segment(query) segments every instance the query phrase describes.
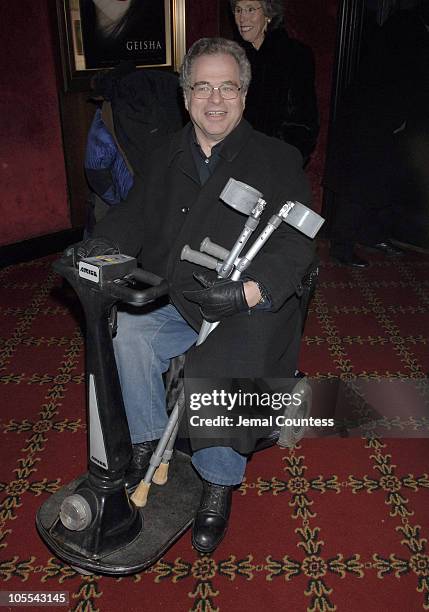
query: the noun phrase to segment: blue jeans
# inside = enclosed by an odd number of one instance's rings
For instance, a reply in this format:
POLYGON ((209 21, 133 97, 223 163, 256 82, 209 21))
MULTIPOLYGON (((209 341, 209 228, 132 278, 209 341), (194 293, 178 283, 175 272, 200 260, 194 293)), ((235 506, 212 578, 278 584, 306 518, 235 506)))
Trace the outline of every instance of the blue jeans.
MULTIPOLYGON (((131 437, 133 444, 160 438, 168 421, 165 399, 165 391, 162 374, 168 370, 171 358, 185 353, 196 341, 198 334, 187 323, 173 305, 167 305, 146 314, 118 312, 118 332, 113 342, 118 370, 131 437)), ((208 447, 195 452, 192 457, 193 465, 204 479, 216 484, 233 485, 241 483, 246 465, 246 458, 229 447, 208 447)))

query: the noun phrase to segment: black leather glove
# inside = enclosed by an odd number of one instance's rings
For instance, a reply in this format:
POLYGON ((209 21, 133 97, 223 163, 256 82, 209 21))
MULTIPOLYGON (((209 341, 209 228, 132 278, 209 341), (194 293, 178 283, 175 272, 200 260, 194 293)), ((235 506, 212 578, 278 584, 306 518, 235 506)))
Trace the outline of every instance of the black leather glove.
POLYGON ((69 246, 64 252, 64 256, 68 258, 72 258, 73 264, 75 267, 81 259, 98 256, 99 255, 108 255, 120 253, 120 249, 116 243, 109 239, 104 237, 97 237, 84 240, 69 246))
POLYGON ((245 296, 244 289, 244 285, 242 281, 233 281, 226 279, 222 279, 212 280, 203 273, 194 273, 194 278, 203 285, 204 289, 184 292, 185 298, 200 305, 201 312, 205 320, 209 322, 215 322, 232 315, 249 309, 245 296))

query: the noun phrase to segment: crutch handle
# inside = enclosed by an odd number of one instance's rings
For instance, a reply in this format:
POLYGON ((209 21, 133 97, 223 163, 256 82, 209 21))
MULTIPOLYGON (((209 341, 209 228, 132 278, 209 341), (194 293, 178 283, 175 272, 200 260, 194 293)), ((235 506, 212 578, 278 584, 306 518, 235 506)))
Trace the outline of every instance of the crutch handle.
POLYGON ((190 248, 189 245, 185 245, 181 252, 181 260, 185 260, 192 263, 211 269, 216 270, 220 263, 217 259, 213 257, 190 248))
POLYGON ((223 261, 228 257, 229 251, 223 247, 211 241, 209 237, 207 237, 201 242, 200 249, 201 252, 206 253, 223 261))

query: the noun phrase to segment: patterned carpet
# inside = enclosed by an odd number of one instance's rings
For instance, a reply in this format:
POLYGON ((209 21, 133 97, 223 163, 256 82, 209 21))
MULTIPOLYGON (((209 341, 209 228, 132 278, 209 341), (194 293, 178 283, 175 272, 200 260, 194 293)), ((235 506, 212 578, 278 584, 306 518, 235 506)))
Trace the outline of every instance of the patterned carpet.
MULTIPOLYGON (((428 414, 413 422, 419 437, 404 439, 400 431, 387 430, 381 438, 369 428, 366 437, 343 438, 337 435, 306 439, 291 451, 276 447, 255 455, 248 467, 246 480, 235 495, 229 535, 212 556, 199 556, 193 549, 187 532, 152 569, 129 578, 83 576, 54 558, 37 535, 34 525, 35 512, 50 494, 85 470, 84 348, 79 326, 79 307, 50 267, 52 257, 0 270, 0 381, 1 397, 0 430, 0 591, 22 591, 68 592, 69 605, 54 609, 79 611, 156 610, 161 609, 208 612, 216 610, 365 611, 404 612, 429 609, 429 555, 426 541, 429 535, 428 414)), ((371 267, 360 272, 333 265, 326 257, 326 245, 321 243, 322 261, 319 285, 309 315, 302 346, 301 368, 316 378, 353 380, 356 375, 368 380, 390 379, 418 381, 421 394, 427 393, 426 379, 429 368, 429 256, 411 253, 396 261, 377 255, 370 255, 371 267)))

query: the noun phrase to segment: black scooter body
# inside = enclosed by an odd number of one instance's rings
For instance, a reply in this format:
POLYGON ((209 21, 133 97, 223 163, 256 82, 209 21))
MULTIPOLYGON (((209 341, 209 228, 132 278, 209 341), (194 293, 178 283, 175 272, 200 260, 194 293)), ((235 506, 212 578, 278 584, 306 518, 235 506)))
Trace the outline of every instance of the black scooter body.
POLYGON ((72 261, 60 260, 54 264, 55 270, 68 280, 79 296, 85 313, 87 330, 86 339, 88 406, 88 473, 63 487, 43 504, 36 517, 36 525, 40 535, 55 555, 77 569, 85 572, 112 575, 126 575, 141 571, 153 564, 191 525, 200 501, 202 485, 200 479, 191 466, 189 457, 177 451, 171 464, 169 480, 163 487, 153 485, 146 508, 138 510, 130 500, 124 485, 124 475, 132 454, 132 447, 112 344, 110 317, 112 306, 119 302, 142 306, 167 293, 167 283, 153 274, 136 269, 136 259, 121 255, 86 259, 79 263, 79 271, 72 261), (135 279, 154 286, 138 291, 130 285, 135 279))
POLYGON ((79 571, 114 576, 121 576, 141 572, 155 563, 187 530, 192 525, 201 497, 201 480, 191 466, 189 456, 176 450, 170 466, 168 482, 163 486, 152 485, 146 507, 137 511, 143 525, 136 537, 128 542, 126 537, 115 534, 116 549, 111 552, 106 552, 96 555, 86 551, 70 536, 78 532, 67 532, 59 521, 60 506, 66 497, 73 494, 85 480, 85 476, 71 482, 49 498, 41 507, 36 518, 36 523, 40 536, 56 556, 79 571), (64 529, 62 534, 58 524, 64 529))

